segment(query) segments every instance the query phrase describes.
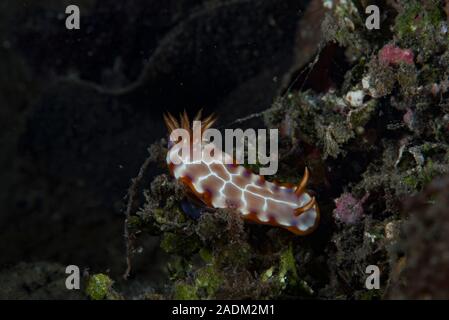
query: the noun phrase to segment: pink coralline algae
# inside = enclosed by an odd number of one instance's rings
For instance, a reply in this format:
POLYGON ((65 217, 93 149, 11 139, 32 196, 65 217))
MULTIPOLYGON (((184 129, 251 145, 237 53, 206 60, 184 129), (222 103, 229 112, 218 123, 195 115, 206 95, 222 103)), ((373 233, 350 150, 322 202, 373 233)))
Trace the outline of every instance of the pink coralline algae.
POLYGON ((406 112, 403 116, 403 120, 404 122, 410 130, 413 130, 414 126, 416 121, 414 112, 409 108, 407 108, 406 112))
POLYGON ((414 64, 414 54, 412 50, 408 49, 402 49, 394 45, 388 44, 383 47, 379 52, 379 58, 380 62, 390 65, 398 65, 401 63, 410 64, 414 64))
POLYGON ((346 224, 354 224, 361 220, 364 215, 363 204, 368 197, 368 194, 364 196, 360 201, 354 197, 349 193, 343 193, 340 197, 335 200, 336 207, 333 211, 333 215, 336 220, 342 222, 346 224))

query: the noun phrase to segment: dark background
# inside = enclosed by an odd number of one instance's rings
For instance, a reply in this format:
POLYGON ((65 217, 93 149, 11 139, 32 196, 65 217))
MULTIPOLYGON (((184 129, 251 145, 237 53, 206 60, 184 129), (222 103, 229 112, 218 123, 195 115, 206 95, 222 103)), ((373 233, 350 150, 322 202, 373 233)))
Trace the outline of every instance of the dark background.
MULTIPOLYGON (((73 264, 98 272, 109 272, 116 276, 124 272, 123 211, 127 189, 147 156, 147 147, 167 134, 161 118, 164 111, 176 113, 186 109, 191 115, 201 108, 207 113, 217 112, 221 127, 238 118, 268 108, 275 97, 287 87, 294 73, 311 57, 318 39, 320 25, 315 16, 304 24, 304 14, 310 2, 297 0, 229 1, 208 0, 50 1, 29 1, 7 0, 0 3, 0 264, 5 269, 21 262, 49 261, 64 265, 73 264), (81 30, 66 30, 65 25, 65 6, 76 3, 81 8, 81 30), (311 39, 303 39, 299 30, 308 27, 311 39)), ((163 258, 157 250, 157 239, 148 239, 148 246, 135 271, 146 270, 149 281, 158 281, 158 262, 163 258)), ((164 169, 152 168, 152 174, 164 169)))

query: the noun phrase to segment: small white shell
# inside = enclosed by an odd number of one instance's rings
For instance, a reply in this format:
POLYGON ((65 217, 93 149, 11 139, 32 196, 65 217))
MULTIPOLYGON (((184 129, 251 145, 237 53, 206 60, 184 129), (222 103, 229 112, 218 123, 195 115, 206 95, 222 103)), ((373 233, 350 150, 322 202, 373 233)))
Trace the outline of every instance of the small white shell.
POLYGON ((354 91, 351 91, 346 94, 345 99, 351 106, 355 107, 359 107, 363 105, 363 101, 365 96, 365 92, 362 90, 358 90, 354 91))

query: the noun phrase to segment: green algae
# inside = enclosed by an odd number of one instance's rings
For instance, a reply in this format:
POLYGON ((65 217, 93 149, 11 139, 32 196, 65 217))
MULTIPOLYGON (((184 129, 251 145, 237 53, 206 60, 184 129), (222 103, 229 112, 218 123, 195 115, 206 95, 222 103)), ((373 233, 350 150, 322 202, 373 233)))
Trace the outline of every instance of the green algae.
POLYGON ((279 263, 279 267, 278 280, 282 286, 282 287, 286 287, 287 285, 294 286, 298 283, 299 278, 296 266, 296 261, 293 253, 293 249, 290 244, 289 248, 282 252, 280 256, 279 263))
POLYGON ((95 274, 89 277, 86 289, 86 293, 89 298, 93 300, 113 299, 117 299, 119 295, 113 291, 112 286, 114 282, 110 277, 104 274, 100 273, 99 274, 95 274))
POLYGON ((204 290, 206 298, 212 298, 223 283, 223 279, 220 273, 212 266, 207 266, 199 270, 196 277, 195 282, 195 287, 199 290, 204 290))
POLYGON ((194 236, 188 237, 180 236, 174 233, 167 232, 162 235, 161 247, 164 251, 168 253, 176 253, 182 255, 190 255, 195 252, 199 251, 200 244, 198 238, 194 236))
POLYGON ((179 300, 198 300, 198 297, 196 293, 196 287, 194 286, 182 283, 176 283, 174 287, 174 299, 179 300))
POLYGON ((444 45, 443 41, 447 39, 447 37, 442 36, 440 31, 444 15, 441 9, 438 5, 438 1, 432 0, 422 2, 416 1, 409 1, 404 6, 396 18, 394 29, 401 46, 406 47, 411 47, 421 54, 424 60, 430 59, 433 55, 441 50, 444 45))

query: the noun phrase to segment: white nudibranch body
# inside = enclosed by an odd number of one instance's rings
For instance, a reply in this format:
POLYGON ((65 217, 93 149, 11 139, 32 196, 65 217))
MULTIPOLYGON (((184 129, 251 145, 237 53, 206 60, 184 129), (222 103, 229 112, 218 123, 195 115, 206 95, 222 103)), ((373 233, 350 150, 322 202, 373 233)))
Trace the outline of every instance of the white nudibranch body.
MULTIPOLYGON (((183 143, 189 143, 185 141, 174 144, 167 153, 167 163, 173 176, 182 182, 200 199, 208 206, 215 208, 232 208, 241 213, 243 219, 259 223, 282 227, 298 235, 307 235, 317 227, 319 220, 319 209, 314 197, 310 196, 305 190, 309 174, 307 168, 301 182, 296 186, 279 184, 266 181, 263 176, 256 175, 242 166, 227 163, 232 163, 232 157, 218 149, 214 149, 214 155, 212 160, 207 148, 200 144, 193 143, 192 154, 199 154, 200 158, 193 159, 190 154, 185 155, 182 151, 183 143), (225 159, 221 161, 215 159, 225 159)), ((172 116, 166 116, 165 122, 170 130, 180 126, 172 116)), ((182 121, 184 127, 190 122, 185 114, 182 121)), ((206 120, 206 127, 210 127, 212 119, 206 120)))

